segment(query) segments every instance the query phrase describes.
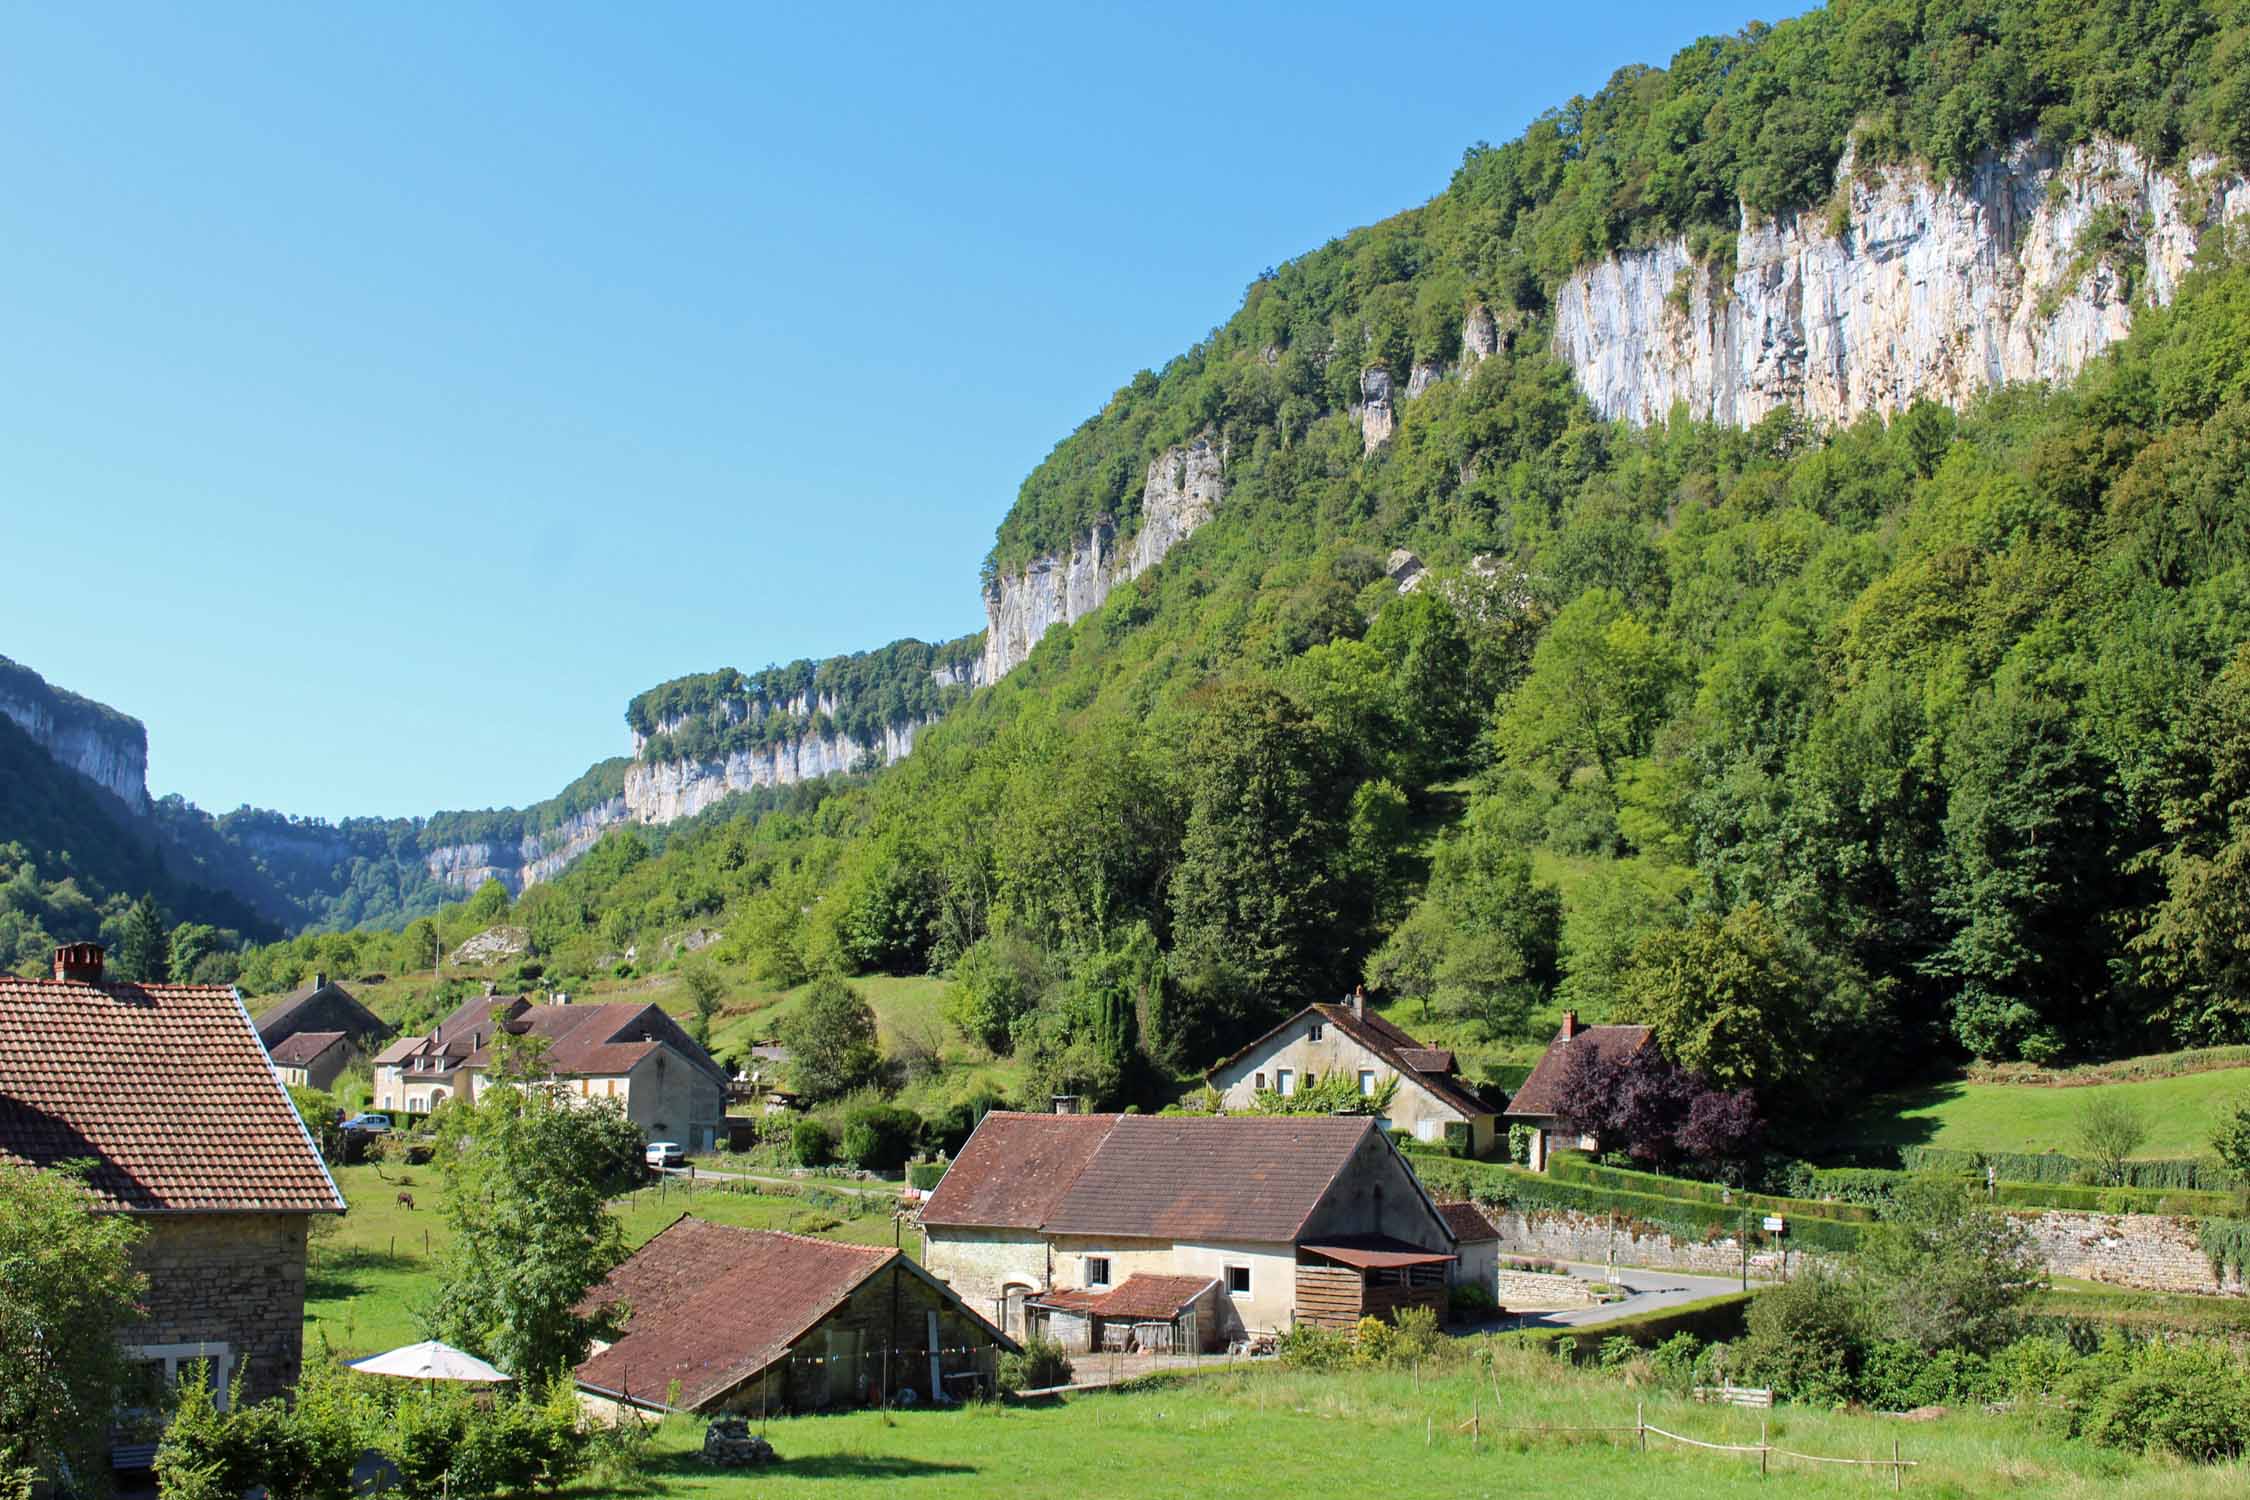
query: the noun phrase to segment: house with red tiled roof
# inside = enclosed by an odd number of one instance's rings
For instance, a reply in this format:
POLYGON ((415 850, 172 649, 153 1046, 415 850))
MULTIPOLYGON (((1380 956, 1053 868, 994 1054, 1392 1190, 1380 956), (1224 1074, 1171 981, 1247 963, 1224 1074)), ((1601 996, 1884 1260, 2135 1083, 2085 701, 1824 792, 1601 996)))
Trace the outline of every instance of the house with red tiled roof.
POLYGON ((299 1031, 269 1048, 269 1055, 285 1084, 325 1091, 349 1064, 356 1051, 350 1036, 342 1031, 299 1031))
POLYGON ((1269 1090, 1285 1095, 1340 1072, 1355 1079, 1361 1093, 1372 1098, 1395 1078, 1398 1087, 1383 1118, 1387 1126, 1432 1144, 1455 1138, 1476 1156, 1489 1155, 1495 1142, 1497 1110, 1460 1076, 1451 1051, 1426 1045, 1368 1009, 1360 992, 1342 1002, 1311 1004, 1210 1069, 1205 1078, 1229 1110, 1251 1110, 1259 1092, 1269 1090))
POLYGON ((525 997, 497 997, 488 985, 484 993, 465 1001, 430 1030, 399 1037, 375 1055, 373 1073, 373 1109, 392 1114, 424 1114, 460 1094, 469 1086, 462 1069, 503 1026, 533 1007, 525 997))
POLYGON ((1208 1347, 1309 1321, 1338 1326, 1420 1304, 1442 1311, 1453 1244, 1448 1226, 1384 1130, 1371 1117, 1055 1115, 995 1111, 986 1115, 923 1206, 924 1265, 1008 1332, 1092 1341, 1111 1320, 1137 1329, 1129 1341, 1175 1348, 1191 1336, 1208 1347))
POLYGON ((1551 1151, 1558 1148, 1594 1148, 1596 1141, 1571 1128, 1563 1116, 1563 1088, 1573 1057, 1588 1048, 1608 1061, 1624 1062, 1652 1044, 1653 1033, 1647 1025, 1581 1025, 1575 1011, 1569 1011, 1545 1053, 1511 1099, 1503 1118, 1509 1124, 1529 1127, 1532 1134, 1527 1164, 1534 1170, 1544 1171, 1551 1151))
POLYGON ((1020 1347, 899 1250, 719 1225, 683 1215, 620 1265, 579 1306, 583 1313, 609 1312, 622 1326, 573 1372, 583 1405, 610 1419, 626 1408, 700 1414, 782 1412, 879 1403, 910 1404, 993 1393, 997 1354, 1020 1347))
POLYGON ((128 1356, 170 1375, 192 1360, 208 1360, 222 1390, 240 1369, 250 1398, 262 1399, 295 1386, 301 1363, 308 1229, 313 1216, 343 1212, 346 1205, 290 1101, 239 996, 230 986, 137 984, 105 981, 103 948, 84 942, 57 949, 51 978, 0 977, 0 1163, 43 1169, 84 1161, 98 1212, 132 1215, 146 1230, 135 1256, 148 1281, 143 1318, 124 1333, 128 1356))
POLYGON ((517 1010, 489 1032, 459 1066, 471 1098, 481 1098, 491 1087, 514 1084, 499 1065, 503 1049, 513 1044, 530 1063, 532 1080, 579 1098, 614 1100, 648 1140, 677 1141, 689 1152, 711 1151, 724 1124, 728 1079, 724 1069, 659 1006, 643 1003, 576 1004, 560 1002, 517 1010))
POLYGON ((372 1049, 390 1035, 391 1028, 356 999, 347 988, 324 972, 316 972, 308 982, 270 1001, 256 1016, 256 1028, 270 1051, 301 1032, 343 1032, 356 1047, 372 1049))

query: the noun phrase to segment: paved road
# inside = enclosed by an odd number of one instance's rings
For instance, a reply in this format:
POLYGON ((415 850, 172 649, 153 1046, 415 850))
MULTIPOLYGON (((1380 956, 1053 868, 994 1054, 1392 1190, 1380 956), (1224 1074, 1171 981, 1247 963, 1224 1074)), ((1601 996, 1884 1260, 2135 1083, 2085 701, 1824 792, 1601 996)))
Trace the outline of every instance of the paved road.
MULTIPOLYGON (((1589 1308, 1522 1313, 1495 1325, 1502 1328, 1578 1327, 1595 1326, 1631 1316, 1741 1290, 1740 1277, 1715 1277, 1678 1272, 1620 1267, 1613 1277, 1602 1264, 1570 1263, 1569 1270, 1589 1281, 1607 1281, 1629 1289, 1634 1294, 1617 1302, 1589 1308)), ((1765 1284, 1753 1277, 1752 1288, 1765 1284)))

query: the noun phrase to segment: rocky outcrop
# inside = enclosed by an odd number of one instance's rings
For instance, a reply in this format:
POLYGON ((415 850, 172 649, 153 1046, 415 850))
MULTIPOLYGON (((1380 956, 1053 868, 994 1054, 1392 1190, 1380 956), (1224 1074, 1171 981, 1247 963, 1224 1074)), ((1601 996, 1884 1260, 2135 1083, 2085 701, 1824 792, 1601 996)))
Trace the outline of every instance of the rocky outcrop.
POLYGON ((625 798, 620 795, 563 819, 553 826, 527 835, 516 841, 478 841, 444 845, 429 851, 424 860, 432 878, 458 889, 473 890, 489 879, 498 879, 513 895, 554 876, 594 845, 608 831, 632 819, 625 798))
POLYGON ((1169 552, 1208 520, 1225 497, 1223 448, 1208 433, 1183 446, 1167 450, 1150 464, 1145 478, 1139 526, 1129 547, 1120 548, 1112 524, 1100 521, 1064 555, 1039 558, 1019 571, 996 577, 984 592, 988 626, 975 680, 979 686, 995 682, 1023 661, 1052 626, 1074 623, 1099 608, 1116 586, 1154 568, 1169 552))
POLYGON ((2002 382, 2067 380, 2127 331, 2136 297, 2169 301, 2205 227, 2250 208, 2250 187, 2205 159, 2175 174, 2155 168, 2131 146, 2097 140, 2061 156, 2028 142, 1988 159, 1963 184, 1937 183, 1912 166, 1839 172, 1848 208, 1831 234, 1829 210, 1817 208, 1739 229, 1734 272, 1723 280, 1690 256, 1684 239, 1603 260, 1571 276, 1556 294, 1555 345, 1601 413, 1641 424, 1663 420, 1678 406, 1692 418, 1748 426, 1781 406, 1797 406, 1822 425, 1903 408, 1918 396, 1956 405, 2002 382))
POLYGON ((137 721, 112 711, 78 712, 80 703, 91 709, 99 707, 49 688, 27 669, 19 669, 28 681, 20 691, 12 682, 0 687, 0 710, 59 763, 122 801, 130 812, 139 815, 148 813, 146 729, 137 721))
POLYGON ((1361 377, 1361 404, 1353 409, 1363 434, 1363 451, 1370 452, 1389 440, 1396 428, 1396 414, 1392 399, 1392 380, 1387 370, 1378 366, 1364 370, 1361 377))
POLYGON ((489 928, 468 938, 449 957, 448 962, 460 966, 478 966, 529 953, 529 934, 526 928, 502 925, 489 928))
POLYGON ((1466 368, 1472 370, 1484 360, 1496 354, 1506 347, 1505 335, 1491 311, 1482 304, 1474 304, 1466 313, 1461 334, 1461 360, 1466 368))
POLYGON ((866 763, 889 765, 909 753, 916 736, 931 720, 886 726, 878 743, 864 743, 838 732, 810 733, 781 739, 764 746, 740 748, 717 757, 637 761, 626 770, 623 801, 633 822, 657 824, 693 816, 732 793, 793 783, 859 769, 866 763))

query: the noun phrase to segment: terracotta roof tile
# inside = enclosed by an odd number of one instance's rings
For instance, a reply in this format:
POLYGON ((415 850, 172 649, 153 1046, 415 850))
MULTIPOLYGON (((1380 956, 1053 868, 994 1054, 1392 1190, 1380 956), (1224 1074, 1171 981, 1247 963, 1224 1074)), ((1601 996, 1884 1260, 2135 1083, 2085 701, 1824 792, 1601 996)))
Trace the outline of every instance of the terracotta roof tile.
MULTIPOLYGON (((510 1033, 542 1037, 549 1043, 545 1063, 557 1076, 603 1076, 624 1074, 665 1045, 723 1083, 724 1071, 661 1007, 645 1003, 621 1002, 589 1005, 570 1004, 527 1007, 510 1018, 506 1028, 510 1033)), ((483 1044, 467 1062, 470 1068, 489 1068, 493 1052, 493 1036, 485 1034, 483 1044)))
POLYGON ((88 1184, 107 1207, 132 1212, 220 1211, 339 1212, 345 1206, 291 1104, 239 998, 230 987, 110 984, 0 977, 0 1159, 44 1167, 82 1157, 96 1162, 88 1184))
POLYGON ((1496 1114, 1495 1107, 1465 1082, 1451 1074, 1455 1056, 1446 1049, 1428 1047, 1370 1009, 1355 1011, 1350 1004, 1318 1003, 1305 1007, 1206 1072, 1206 1079, 1243 1058, 1275 1036, 1317 1015, 1324 1024, 1332 1025, 1390 1064, 1406 1082, 1419 1086, 1462 1115, 1469 1118, 1496 1114))
POLYGON ((1095 1316, 1147 1320, 1170 1320, 1216 1284, 1215 1278, 1189 1275, 1165 1275, 1135 1274, 1117 1287, 1095 1298, 1088 1308, 1095 1316))
POLYGON ((1246 1116, 1218 1117, 1122 1115, 1042 1226, 1053 1233, 1164 1238, 1213 1238, 1263 1243, 1292 1242, 1357 1149, 1377 1127, 1369 1117, 1246 1116))
POLYGON ((296 1032, 270 1049, 270 1055, 275 1065, 301 1067, 308 1066, 329 1049, 347 1040, 346 1033, 339 1031, 321 1032, 296 1032))
POLYGON ((1511 1100, 1506 1114, 1512 1117, 1553 1118, 1559 1111, 1561 1091, 1572 1047, 1589 1046, 1610 1061, 1624 1061, 1650 1043, 1652 1029, 1643 1025, 1598 1025, 1579 1028, 1573 1039, 1565 1040, 1560 1031, 1511 1100))
POLYGON ((992 1111, 985 1115, 924 1206, 921 1217, 925 1225, 1035 1229, 1042 1227, 1121 1116, 1111 1115, 1058 1115, 992 1111))
POLYGON ((1472 1202, 1451 1202, 1437 1205, 1438 1210, 1458 1243, 1464 1244, 1488 1241, 1496 1241, 1499 1237, 1498 1230, 1480 1206, 1472 1202))

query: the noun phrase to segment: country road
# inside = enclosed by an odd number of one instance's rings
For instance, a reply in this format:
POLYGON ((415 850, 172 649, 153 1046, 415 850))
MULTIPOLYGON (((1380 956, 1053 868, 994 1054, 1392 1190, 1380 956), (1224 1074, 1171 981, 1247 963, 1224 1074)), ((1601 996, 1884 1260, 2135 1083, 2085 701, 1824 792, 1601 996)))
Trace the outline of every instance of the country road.
MULTIPOLYGON (((1613 1274, 1600 1263, 1569 1263, 1568 1269, 1585 1280, 1604 1281, 1627 1288, 1633 1295, 1616 1302, 1590 1308, 1525 1312, 1500 1319, 1490 1326, 1501 1329, 1594 1326, 1743 1289, 1740 1277, 1717 1277, 1678 1272, 1621 1267, 1613 1274)), ((1753 1289, 1769 1284, 1753 1277, 1749 1284, 1753 1289)))

